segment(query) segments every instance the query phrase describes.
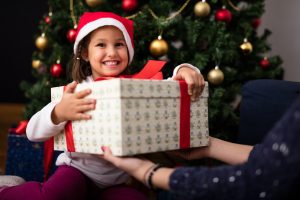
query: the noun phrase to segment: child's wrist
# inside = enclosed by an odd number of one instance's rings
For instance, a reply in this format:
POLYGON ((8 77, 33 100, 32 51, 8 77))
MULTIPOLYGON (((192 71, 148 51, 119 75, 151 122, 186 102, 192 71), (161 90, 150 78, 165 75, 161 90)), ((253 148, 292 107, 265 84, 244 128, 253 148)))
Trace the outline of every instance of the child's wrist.
POLYGON ((52 123, 56 125, 61 123, 62 122, 63 122, 58 115, 57 106, 57 104, 52 111, 51 116, 52 123))

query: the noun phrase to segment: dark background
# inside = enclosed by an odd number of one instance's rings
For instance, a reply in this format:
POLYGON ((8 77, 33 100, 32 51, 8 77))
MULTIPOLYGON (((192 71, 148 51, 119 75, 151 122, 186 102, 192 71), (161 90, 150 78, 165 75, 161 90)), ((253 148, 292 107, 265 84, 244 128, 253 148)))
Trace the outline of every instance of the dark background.
POLYGON ((34 35, 40 34, 38 27, 39 22, 48 11, 47 0, 30 0, 28 1, 5 1, 1 3, 0 21, 1 25, 0 32, 1 39, 0 68, 0 103, 25 103, 29 100, 24 97, 24 93, 20 88, 20 82, 23 80, 27 80, 34 83, 34 79, 31 74, 32 68, 31 64, 32 60, 31 55, 36 48, 34 35))

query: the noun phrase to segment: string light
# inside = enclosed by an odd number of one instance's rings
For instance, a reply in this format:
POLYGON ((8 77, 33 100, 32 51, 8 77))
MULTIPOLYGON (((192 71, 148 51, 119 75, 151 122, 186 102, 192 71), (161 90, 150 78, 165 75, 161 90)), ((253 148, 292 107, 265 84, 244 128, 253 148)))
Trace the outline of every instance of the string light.
POLYGON ((74 7, 73 0, 70 0, 70 12, 72 21, 75 29, 77 28, 77 23, 74 12, 74 7))
POLYGON ((233 4, 231 0, 227 0, 228 4, 235 10, 238 11, 240 11, 240 8, 239 8, 233 4))
MULTIPOLYGON (((188 4, 189 4, 190 0, 187 0, 179 9, 176 13, 171 16, 167 17, 162 23, 164 23, 175 18, 176 17, 185 9, 188 4)), ((154 11, 150 8, 149 7, 148 11, 155 20, 156 18, 156 20, 160 18, 154 13, 154 11)), ((139 12, 130 16, 125 17, 128 19, 132 19, 143 13, 144 12, 140 11, 139 12)))

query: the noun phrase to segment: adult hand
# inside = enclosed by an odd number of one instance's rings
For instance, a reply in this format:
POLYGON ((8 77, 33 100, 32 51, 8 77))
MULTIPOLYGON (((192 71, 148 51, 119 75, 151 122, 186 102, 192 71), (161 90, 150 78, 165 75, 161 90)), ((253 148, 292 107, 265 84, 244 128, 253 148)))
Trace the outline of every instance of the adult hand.
POLYGON ((138 180, 142 182, 144 182, 144 177, 146 173, 146 172, 155 164, 150 161, 132 157, 118 157, 113 155, 109 147, 102 147, 104 154, 99 157, 110 162, 117 167, 125 171, 129 174, 136 178, 138 180))
POLYGON ((205 85, 205 81, 203 77, 203 76, 193 69, 189 67, 184 67, 184 64, 178 71, 176 76, 172 78, 175 80, 185 80, 188 85, 188 93, 191 97, 191 100, 194 101, 198 99, 201 94, 203 90, 205 85))
POLYGON ((77 82, 73 81, 73 82, 67 85, 65 90, 61 101, 57 104, 52 113, 51 117, 54 124, 58 124, 64 121, 71 120, 87 120, 91 118, 91 115, 84 113, 86 112, 95 109, 96 100, 92 99, 84 98, 91 93, 90 89, 83 90, 75 93, 75 89, 77 85, 77 82))

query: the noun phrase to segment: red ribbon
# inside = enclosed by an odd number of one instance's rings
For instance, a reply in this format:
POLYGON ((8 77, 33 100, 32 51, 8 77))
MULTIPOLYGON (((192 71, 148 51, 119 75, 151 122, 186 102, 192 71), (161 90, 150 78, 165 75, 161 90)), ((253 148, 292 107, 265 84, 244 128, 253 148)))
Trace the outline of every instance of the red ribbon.
POLYGON ((188 93, 188 86, 186 82, 184 81, 179 81, 180 91, 181 95, 180 100, 180 144, 180 148, 189 148, 190 146, 190 97, 188 93))
POLYGON ((49 173, 51 165, 53 159, 54 151, 53 152, 54 144, 54 139, 52 136, 51 138, 44 142, 44 158, 43 162, 44 170, 44 180, 45 182, 48 178, 49 173))
POLYGON ((71 121, 68 121, 65 126, 65 134, 66 138, 67 150, 70 152, 75 152, 75 147, 74 140, 73 136, 72 123, 71 121))
POLYGON ((139 73, 132 75, 133 76, 129 78, 142 79, 153 79, 162 80, 163 78, 163 76, 161 70, 163 66, 164 66, 166 62, 165 61, 149 60, 144 67, 139 73))

